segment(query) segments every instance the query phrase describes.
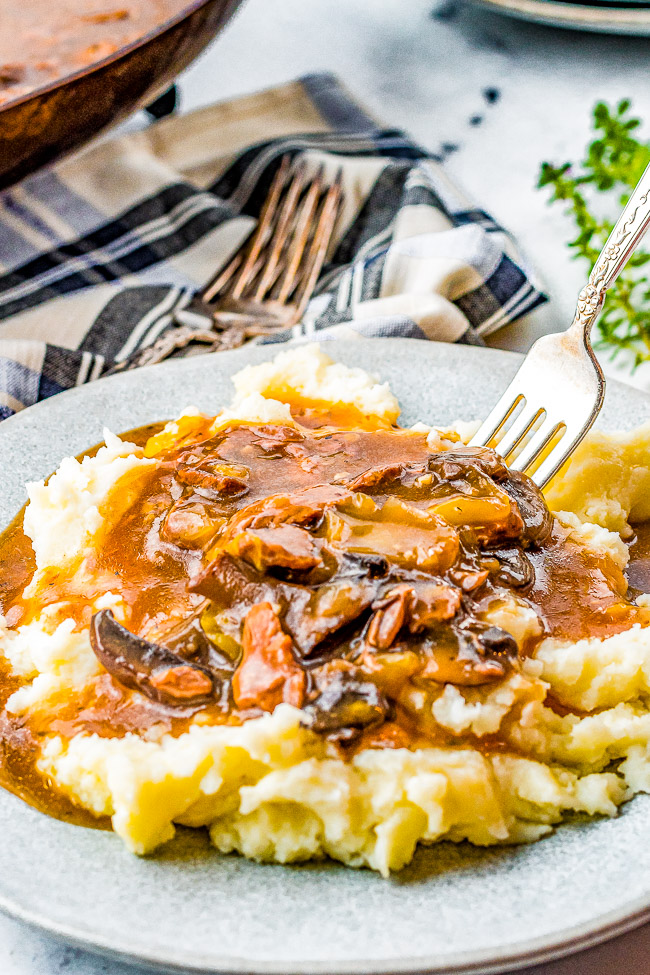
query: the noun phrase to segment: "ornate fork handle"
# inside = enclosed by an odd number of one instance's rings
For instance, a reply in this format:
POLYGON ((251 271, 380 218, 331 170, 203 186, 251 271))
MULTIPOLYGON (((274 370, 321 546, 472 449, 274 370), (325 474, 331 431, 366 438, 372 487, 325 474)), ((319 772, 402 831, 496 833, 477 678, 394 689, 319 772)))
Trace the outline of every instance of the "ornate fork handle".
POLYGON ((587 284, 579 294, 576 313, 570 332, 581 334, 588 348, 590 348, 589 334, 602 308, 607 291, 615 281, 641 240, 650 225, 650 164, 641 177, 593 267, 587 284))

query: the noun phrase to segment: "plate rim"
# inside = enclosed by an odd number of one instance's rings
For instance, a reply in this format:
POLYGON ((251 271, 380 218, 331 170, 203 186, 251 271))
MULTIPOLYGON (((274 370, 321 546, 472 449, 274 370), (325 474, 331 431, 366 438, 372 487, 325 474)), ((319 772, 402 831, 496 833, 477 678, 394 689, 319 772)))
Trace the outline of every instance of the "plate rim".
MULTIPOLYGON (((562 958, 598 945, 637 928, 650 919, 650 886, 647 893, 618 908, 576 925, 501 949, 497 958, 493 947, 456 953, 452 961, 433 955, 424 955, 368 960, 309 960, 305 962, 251 960, 230 956, 217 960, 198 953, 193 957, 185 951, 176 957, 166 951, 166 958, 150 950, 133 948, 100 935, 90 934, 81 926, 53 920, 22 904, 19 899, 0 893, 0 912, 66 943, 98 955, 164 972, 192 975, 336 975, 414 975, 419 972, 440 975, 484 975, 518 969, 562 958)), ((523 359, 523 354, 499 349, 459 345, 407 338, 374 338, 323 342, 324 349, 337 357, 337 350, 365 345, 373 348, 395 346, 418 349, 425 355, 435 355, 437 349, 455 349, 461 356, 510 359, 512 364, 523 359)), ((0 424, 0 448, 8 431, 12 433, 28 420, 90 394, 135 381, 136 373, 124 373, 69 390, 17 413, 0 424)), ((149 375, 153 369, 156 375, 181 371, 189 359, 178 359, 143 368, 149 375)), ((650 397, 640 389, 609 379, 608 384, 637 400, 647 400, 650 408, 650 397)), ((215 354, 240 366, 246 358, 246 348, 215 354)), ((269 359, 284 349, 273 346, 250 346, 251 351, 263 349, 269 359)), ((21 809, 23 800, 11 797, 21 809)), ((208 365, 211 355, 200 356, 208 365)), ((223 370, 232 375, 234 368, 223 370)))
POLYGON ((577 5, 559 0, 470 0, 475 5, 505 15, 550 26, 596 32, 626 34, 644 36, 650 35, 650 7, 646 9, 616 7, 614 0, 606 7, 583 5, 577 5))
POLYGON ((92 938, 70 925, 43 921, 33 912, 11 904, 0 893, 0 912, 36 930, 47 933, 57 940, 95 955, 171 975, 497 975, 570 957, 637 929, 650 920, 650 893, 645 897, 635 898, 633 912, 623 908, 563 931, 561 940, 553 941, 547 935, 532 939, 525 949, 506 949, 497 960, 489 949, 457 953, 453 963, 442 962, 434 956, 411 956, 368 962, 323 961, 313 960, 301 963, 256 961, 252 964, 245 959, 228 956, 216 964, 186 957, 175 960, 144 951, 135 952, 130 948, 113 944, 103 937, 92 938), (596 930, 595 925, 599 920, 603 922, 596 930))

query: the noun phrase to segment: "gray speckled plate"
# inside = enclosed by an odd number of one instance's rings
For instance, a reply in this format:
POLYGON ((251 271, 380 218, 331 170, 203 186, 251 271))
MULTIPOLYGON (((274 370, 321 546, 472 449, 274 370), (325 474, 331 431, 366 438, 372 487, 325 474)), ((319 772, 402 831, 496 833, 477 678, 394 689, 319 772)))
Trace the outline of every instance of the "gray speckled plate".
MULTIPOLYGON (((264 866, 210 851, 204 833, 185 830, 157 856, 137 860, 113 834, 66 825, 42 815, 0 789, 0 908, 78 945, 178 972, 261 973, 301 973, 496 972, 572 952, 632 928, 650 917, 650 799, 641 796, 627 805, 617 819, 567 823, 548 838, 530 847, 481 849, 444 843, 420 852, 411 866, 387 881, 368 871, 349 870, 332 863, 296 867, 264 866)), ((173 415, 190 403, 210 412, 231 398, 230 375, 244 364, 270 358, 276 350, 266 347, 176 361, 97 382, 31 408, 0 425, 0 522, 4 527, 24 500, 24 481, 49 474, 65 455, 74 454, 99 440, 104 424, 117 431, 173 415)), ((348 364, 363 366, 389 380, 404 406, 403 422, 468 420, 485 414, 517 368, 519 357, 510 353, 405 340, 375 339, 368 341, 327 343, 327 351, 348 364)), ((650 399, 640 392, 611 382, 601 424, 611 429, 636 425, 650 417, 650 399)))

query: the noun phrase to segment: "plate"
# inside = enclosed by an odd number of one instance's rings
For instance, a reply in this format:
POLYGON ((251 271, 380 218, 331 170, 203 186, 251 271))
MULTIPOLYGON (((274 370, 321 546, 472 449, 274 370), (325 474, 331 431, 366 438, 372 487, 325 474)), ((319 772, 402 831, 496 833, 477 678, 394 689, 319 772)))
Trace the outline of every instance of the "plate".
MULTIPOLYGON (((433 972, 442 973, 498 972, 574 952, 638 925, 650 917, 650 797, 638 797, 624 807, 619 818, 566 823, 549 837, 532 846, 481 849, 446 842, 419 852, 413 864, 389 880, 329 862, 295 866, 259 865, 235 856, 222 857, 209 848, 205 833, 185 830, 158 854, 141 860, 128 853, 116 835, 55 822, 0 789, 0 908, 79 946, 179 973, 318 975, 433 972)), ((74 454, 100 440, 104 424, 116 431, 175 415, 190 403, 209 413, 231 398, 230 375, 247 363, 269 359, 278 349, 258 347, 170 362, 104 380, 64 393, 0 424, 0 461, 3 472, 0 522, 4 527, 24 500, 24 481, 49 474, 65 455, 74 454)), ((517 369, 521 357, 512 353, 404 339, 374 339, 327 343, 326 350, 345 363, 369 369, 389 381, 403 404, 404 423, 477 418, 486 413, 517 369)), ((637 390, 610 381, 601 426, 612 429, 639 424, 650 415, 650 399, 637 390)))
POLYGON ((551 26, 595 32, 641 36, 650 36, 650 9, 646 6, 617 5, 614 1, 604 6, 591 6, 578 3, 557 2, 557 0, 471 0, 476 4, 492 11, 551 26))

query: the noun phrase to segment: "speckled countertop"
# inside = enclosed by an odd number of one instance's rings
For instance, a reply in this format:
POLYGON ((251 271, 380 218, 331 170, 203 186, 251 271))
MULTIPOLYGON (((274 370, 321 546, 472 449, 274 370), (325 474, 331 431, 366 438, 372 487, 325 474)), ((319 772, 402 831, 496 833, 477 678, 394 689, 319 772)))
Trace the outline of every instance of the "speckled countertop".
MULTIPOLYGON (((568 260, 565 245, 571 228, 559 212, 546 206, 544 194, 533 189, 541 160, 563 161, 579 154, 588 137, 590 109, 595 101, 632 97, 639 113, 650 121, 650 41, 567 32, 508 20, 479 10, 460 0, 250 0, 229 28, 181 80, 182 107, 186 109, 285 81, 298 75, 320 71, 334 71, 374 115, 391 125, 400 126, 444 157, 449 172, 476 201, 516 235, 541 275, 552 301, 525 320, 500 332, 492 344, 525 350, 536 335, 568 325, 585 272, 568 260)), ((109 962, 65 946, 0 916, 0 975, 134 975, 136 969, 109 962)), ((569 959, 530 970, 538 975, 650 975, 650 926, 569 959)))

